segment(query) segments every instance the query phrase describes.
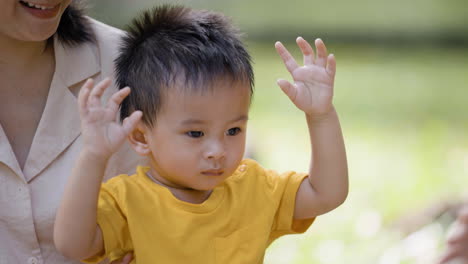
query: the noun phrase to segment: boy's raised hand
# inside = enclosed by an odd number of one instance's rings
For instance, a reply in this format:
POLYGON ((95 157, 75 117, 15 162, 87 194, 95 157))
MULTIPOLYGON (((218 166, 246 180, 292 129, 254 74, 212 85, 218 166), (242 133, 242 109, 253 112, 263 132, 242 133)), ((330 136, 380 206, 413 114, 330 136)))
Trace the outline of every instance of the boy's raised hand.
POLYGON ((83 140, 83 149, 89 153, 99 157, 107 159, 115 152, 124 141, 127 136, 133 129, 141 118, 142 114, 141 111, 135 111, 120 124, 116 119, 119 106, 124 99, 131 92, 129 87, 121 89, 110 97, 105 107, 101 104, 101 98, 106 88, 110 87, 111 80, 107 78, 95 85, 93 79, 88 79, 81 89, 78 98, 79 110, 81 121, 81 125, 83 140))
POLYGON ((285 93, 297 107, 312 117, 319 117, 328 113, 333 109, 332 101, 334 85, 334 80, 336 69, 336 63, 335 58, 332 54, 328 55, 325 45, 321 39, 315 40, 316 52, 316 56, 313 49, 309 43, 301 37, 297 37, 296 41, 302 52, 304 65, 300 66, 281 42, 276 42, 275 47, 278 53, 281 57, 287 69, 292 75, 295 84, 285 80, 278 80, 278 84, 285 93))

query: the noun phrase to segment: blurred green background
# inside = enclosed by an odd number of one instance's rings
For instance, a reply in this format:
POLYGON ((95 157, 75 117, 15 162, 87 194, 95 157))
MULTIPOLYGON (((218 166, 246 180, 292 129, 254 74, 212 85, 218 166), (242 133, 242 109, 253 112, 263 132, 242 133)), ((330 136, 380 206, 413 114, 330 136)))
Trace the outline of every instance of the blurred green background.
POLYGON ((299 35, 311 41, 318 37, 322 38, 337 59, 337 71, 334 102, 340 116, 347 148, 350 178, 350 194, 346 203, 331 213, 321 216, 305 235, 294 235, 281 238, 272 245, 267 252, 265 264, 303 264, 307 263, 328 264, 348 263, 371 264, 431 264, 443 248, 444 237, 458 203, 467 199, 468 148, 468 4, 463 0, 405 0, 384 1, 378 0, 330 1, 300 0, 295 1, 263 0, 198 0, 186 1, 98 0, 90 1, 89 15, 111 25, 123 28, 138 11, 164 2, 220 11, 228 15, 246 33, 245 38, 254 60, 256 88, 249 126, 249 153, 265 166, 281 170, 307 170, 309 151, 308 137, 303 115, 294 107, 275 84, 277 78, 290 78, 272 45, 279 39, 302 61, 293 40, 299 35))

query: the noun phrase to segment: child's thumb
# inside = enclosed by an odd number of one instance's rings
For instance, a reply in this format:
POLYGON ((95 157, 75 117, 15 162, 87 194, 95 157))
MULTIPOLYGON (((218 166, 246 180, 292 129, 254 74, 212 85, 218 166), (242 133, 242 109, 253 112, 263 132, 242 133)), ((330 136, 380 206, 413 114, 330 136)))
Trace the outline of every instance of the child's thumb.
POLYGON ((295 87, 288 81, 283 79, 279 79, 278 81, 277 79, 277 83, 285 94, 293 101, 294 101, 296 96, 295 87))

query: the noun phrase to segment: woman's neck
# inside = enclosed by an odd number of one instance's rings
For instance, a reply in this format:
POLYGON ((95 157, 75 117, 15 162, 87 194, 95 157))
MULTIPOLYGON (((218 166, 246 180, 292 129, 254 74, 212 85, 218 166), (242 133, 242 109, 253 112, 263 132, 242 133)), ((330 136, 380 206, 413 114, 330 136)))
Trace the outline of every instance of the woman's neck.
POLYGON ((44 60, 44 56, 54 55, 49 53, 50 49, 50 44, 48 40, 35 42, 36 41, 25 41, 15 40, 4 36, 0 34, 0 66, 3 70, 7 67, 16 71, 22 69, 26 70, 33 65, 37 65, 35 62, 39 61, 44 60))
POLYGON ((26 162, 33 139, 47 101, 47 97, 52 80, 55 68, 54 50, 51 42, 44 41, 34 43, 7 41, 0 35, 0 80, 2 80, 2 85, 0 85, 0 104, 5 111, 0 111, 0 125, 6 134, 14 153, 21 168, 23 168, 26 162))

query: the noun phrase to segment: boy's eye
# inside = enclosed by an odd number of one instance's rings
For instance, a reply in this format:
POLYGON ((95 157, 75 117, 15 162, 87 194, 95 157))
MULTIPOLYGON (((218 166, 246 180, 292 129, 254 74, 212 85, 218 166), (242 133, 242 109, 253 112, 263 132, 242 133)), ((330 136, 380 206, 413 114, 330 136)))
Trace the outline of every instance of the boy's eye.
POLYGON ((205 134, 201 131, 190 131, 186 133, 189 137, 198 138, 203 136, 205 134))
POLYGON ((241 132, 241 129, 238 127, 234 127, 236 128, 232 128, 227 131, 227 135, 232 136, 234 136, 241 132))

